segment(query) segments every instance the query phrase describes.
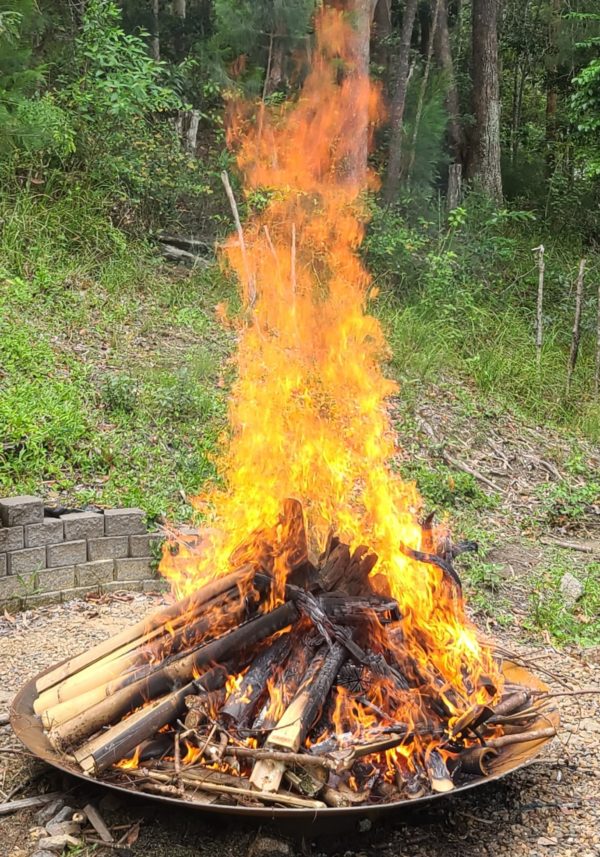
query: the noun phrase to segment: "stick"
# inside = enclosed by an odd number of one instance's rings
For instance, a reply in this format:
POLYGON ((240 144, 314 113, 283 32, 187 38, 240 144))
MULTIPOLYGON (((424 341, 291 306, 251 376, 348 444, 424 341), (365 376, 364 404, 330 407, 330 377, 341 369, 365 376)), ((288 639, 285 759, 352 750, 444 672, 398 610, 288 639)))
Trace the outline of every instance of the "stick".
POLYGON ((114 842, 114 838, 105 823, 100 814, 92 804, 87 804, 83 810, 89 822, 96 831, 103 843, 110 843, 114 842))
POLYGON ((0 816, 9 814, 21 810, 45 805, 58 798, 64 797, 63 792, 49 792, 49 793, 34 796, 0 804, 0 816))
POLYGON ((543 544, 576 551, 588 554, 600 554, 600 543, 596 548, 592 545, 558 539, 553 539, 546 537, 542 537, 538 540, 543 544))
POLYGON ((578 356, 580 339, 580 327, 582 306, 584 287, 584 276, 586 260, 583 257, 580 261, 576 287, 576 293, 575 314, 572 335, 572 339, 568 367, 566 388, 567 396, 570 393, 571 383, 578 356))
MULTIPOLYGON (((191 777, 183 772, 182 777, 184 784, 194 786, 200 784, 201 791, 221 793, 250 798, 269 803, 280 803, 287 806, 316 809, 324 808, 325 804, 321 801, 299 797, 286 793, 273 792, 269 793, 256 791, 254 789, 234 786, 208 780, 191 777)), ((171 775, 153 771, 151 772, 142 769, 129 772, 135 776, 169 783, 172 779, 171 775)), ((241 778, 235 778, 242 782, 248 782, 241 778)))
POLYGON ((523 732, 519 734, 505 735, 486 741, 486 746, 489 748, 497 749, 514 744, 543 740, 556 736, 556 731, 554 727, 548 727, 542 729, 534 730, 527 732, 523 732))
POLYGON ((256 298, 256 290, 254 282, 251 276, 248 260, 244 235, 238 209, 228 176, 227 171, 222 171, 221 177, 231 208, 239 240, 246 281, 246 285, 249 306, 253 308, 256 298))
POLYGON ((510 714, 521 708, 529 702, 531 697, 529 692, 524 690, 510 694, 500 701, 493 709, 493 717, 505 716, 510 714))
POLYGON ((543 309, 544 287, 545 261, 544 257, 545 251, 544 245, 542 243, 532 251, 538 254, 538 269, 539 273, 538 278, 537 306, 536 321, 536 362, 538 374, 541 372, 541 365, 543 338, 543 309))
POLYGON ((307 754, 278 751, 266 748, 232 747, 228 747, 225 753, 225 758, 229 757, 248 758, 255 760, 268 759, 275 761, 281 761, 302 766, 325 768, 332 771, 336 771, 338 766, 335 762, 323 756, 314 756, 307 754))
POLYGON ((600 281, 599 279, 597 299, 597 310, 596 333, 596 344, 595 367, 594 392, 597 398, 600 394, 600 281))

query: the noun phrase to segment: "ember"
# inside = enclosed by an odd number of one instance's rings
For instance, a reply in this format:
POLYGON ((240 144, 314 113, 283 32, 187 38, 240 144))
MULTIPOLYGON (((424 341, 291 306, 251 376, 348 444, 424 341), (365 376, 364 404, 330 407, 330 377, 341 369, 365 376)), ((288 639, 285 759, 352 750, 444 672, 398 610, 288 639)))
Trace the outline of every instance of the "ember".
POLYGON ((329 9, 318 18, 316 55, 298 103, 273 112, 236 107, 229 130, 248 191, 262 190, 267 204, 225 249, 242 285, 248 313, 238 343, 238 377, 231 399, 231 438, 221 463, 224 489, 214 488, 195 501, 207 524, 203 530, 172 540, 161 566, 181 601, 39 678, 34 706, 54 749, 74 760, 83 772, 158 794, 247 806, 266 804, 308 809, 370 805, 445 793, 476 778, 510 768, 554 734, 556 721, 549 703, 524 674, 502 663, 468 620, 448 534, 419 519, 421 506, 415 487, 401 481, 391 468, 395 442, 385 400, 395 388, 380 371, 386 345, 378 322, 364 311, 371 284, 357 254, 366 215, 361 193, 371 179, 359 168, 360 154, 380 112, 377 91, 354 68, 353 31, 339 12, 329 9))

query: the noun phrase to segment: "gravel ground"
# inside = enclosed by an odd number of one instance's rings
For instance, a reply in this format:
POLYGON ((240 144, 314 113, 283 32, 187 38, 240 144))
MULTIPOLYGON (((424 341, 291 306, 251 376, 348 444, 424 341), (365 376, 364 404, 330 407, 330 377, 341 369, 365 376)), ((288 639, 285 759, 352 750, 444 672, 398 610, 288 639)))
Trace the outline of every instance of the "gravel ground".
MULTIPOLYGON (((548 747, 543 758, 522 771, 472 793, 441 801, 429 810, 374 824, 320 833, 307 823, 299 830, 261 830, 229 820, 159 807, 151 802, 133 800, 124 802, 101 790, 88 790, 73 780, 60 775, 22 753, 9 727, 0 728, 0 801, 22 786, 12 799, 50 789, 69 789, 69 804, 78 807, 94 798, 109 824, 126 826, 140 820, 140 836, 129 853, 146 857, 169 857, 262 855, 366 855, 376 857, 475 855, 547 857, 597 857, 600 853, 600 694, 560 696, 562 726, 559 738, 548 747)), ((96 643, 152 610, 161 600, 159 596, 133 595, 97 603, 77 602, 0 618, 0 710, 4 708, 25 680, 50 665, 96 643)), ((549 646, 528 654, 556 690, 600 687, 600 645, 597 649, 556 651, 549 646)), ((26 857, 35 850, 30 836, 36 810, 0 817, 0 857, 26 857)), ((505 635, 502 643, 519 651, 516 641, 505 635)), ((88 848, 77 855, 102 853, 88 848)))

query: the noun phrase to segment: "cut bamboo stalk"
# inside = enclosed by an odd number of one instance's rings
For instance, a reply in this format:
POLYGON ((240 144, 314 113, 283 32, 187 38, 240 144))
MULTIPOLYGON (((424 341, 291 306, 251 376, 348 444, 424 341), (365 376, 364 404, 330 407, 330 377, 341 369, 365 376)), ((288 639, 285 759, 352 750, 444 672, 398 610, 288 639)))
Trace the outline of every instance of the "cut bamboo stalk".
POLYGON ((99 660, 132 642, 139 640, 158 628, 164 627, 166 623, 181 617, 183 621, 189 621, 189 614, 196 612, 208 601, 235 585, 241 586, 245 577, 250 577, 254 570, 251 565, 247 564, 230 574, 220 577, 183 599, 167 606, 85 652, 65 662, 39 678, 36 683, 36 690, 40 693, 99 660))
POLYGON ((265 690, 268 679, 277 667, 288 655, 291 647, 292 637, 291 633, 286 633, 277 639, 254 659, 251 666, 243 678, 238 688, 231 693, 220 713, 220 720, 226 724, 234 724, 238 729, 247 726, 253 716, 265 690))
POLYGON ((490 772, 490 764, 498 755, 498 751, 491 747, 472 747, 462 752, 459 757, 460 769, 466 773, 489 776, 490 772))
MULTIPOLYGON (((238 656, 246 648, 269 636, 292 622, 298 615, 293 603, 287 603, 268 613, 258 617, 180 659, 161 666, 156 675, 171 687, 181 685, 187 681, 181 689, 170 694, 157 709, 153 710, 131 728, 113 738, 115 726, 103 734, 104 742, 103 748, 85 757, 85 771, 99 773, 124 757, 145 739, 150 737, 163 726, 181 714, 185 706, 185 696, 198 693, 199 683, 189 681, 198 669, 214 662, 222 662, 232 651, 238 656)), ((105 723, 115 721, 114 707, 108 707, 105 723)), ((72 721, 62 726, 64 739, 64 730, 72 721)), ((89 728, 80 723, 79 730, 89 728)), ((114 697, 107 699, 108 704, 113 701, 114 697)))
MULTIPOLYGON (((61 700, 46 708, 41 714, 42 722, 47 729, 59 726, 74 717, 81 711, 154 673, 160 665, 152 662, 149 656, 153 650, 130 652, 123 658, 101 663, 71 677, 43 694, 45 705, 48 701, 47 693, 61 700)), ((155 644, 159 648, 164 639, 165 661, 178 655, 183 651, 198 648, 217 624, 219 634, 239 624, 246 611, 246 605, 243 600, 229 601, 230 593, 226 592, 206 604, 207 615, 201 617, 191 624, 158 639, 155 644), (198 642, 186 646, 186 641, 198 642)))

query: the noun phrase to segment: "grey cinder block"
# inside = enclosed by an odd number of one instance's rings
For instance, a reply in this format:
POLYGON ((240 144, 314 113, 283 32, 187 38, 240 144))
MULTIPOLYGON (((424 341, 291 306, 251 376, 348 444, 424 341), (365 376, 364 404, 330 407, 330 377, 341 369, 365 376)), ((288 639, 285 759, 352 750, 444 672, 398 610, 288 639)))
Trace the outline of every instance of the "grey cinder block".
POLYGON ((104 584, 101 586, 102 592, 129 591, 141 591, 143 585, 141 580, 130 580, 128 581, 115 581, 104 584))
POLYGON ((53 518, 45 518, 42 523, 24 525, 24 535, 25 547, 35 547, 62 542, 63 538, 63 525, 61 520, 53 518))
POLYGON ((37 573, 33 573, 20 575, 9 575, 0 579, 0 603, 9 599, 22 596, 33 593, 36 588, 36 583, 37 573))
POLYGON ((62 515, 61 519, 64 525, 64 534, 65 540, 74 540, 94 538, 98 538, 104 536, 104 515, 94 512, 75 512, 62 515))
POLYGON ((116 536, 142 534, 146 532, 146 527, 144 521, 144 513, 141 509, 135 508, 105 510, 104 514, 105 536, 116 536))
POLYGON ((27 495, 0 499, 0 519, 5 527, 21 526, 26 524, 41 523, 43 520, 43 502, 41 498, 27 495))
POLYGON ((8 552, 22 549, 24 546, 24 526, 16 526, 14 527, 0 528, 0 552, 8 552))
POLYGON ((155 578, 153 579, 148 579, 143 581, 143 590, 147 592, 167 592, 170 588, 168 581, 163 578, 155 578))
POLYGON ((34 609, 40 606, 60 603, 62 599, 62 595, 61 591, 54 591, 52 592, 46 592, 24 596, 21 600, 22 604, 21 605, 22 609, 34 609))
POLYGON ((129 537, 130 553, 130 557, 144 557, 153 556, 156 548, 164 541, 164 537, 157 533, 147 533, 139 535, 133 535, 129 537))
POLYGON ((129 545, 127 536, 120 536, 116 537, 106 537, 95 539, 90 539, 87 544, 87 557, 88 561, 93 561, 105 559, 112 559, 126 557, 128 556, 129 545))
POLYGON ((11 552, 7 554, 8 567, 7 570, 9 575, 19 575, 37 571, 46 567, 46 547, 33 547, 11 552))
POLYGON ((46 549, 47 553, 47 567, 56 567, 72 565, 83 563, 87 560, 87 546, 85 540, 71 541, 53 545, 48 545, 46 549))
POLYGON ((114 578, 114 559, 106 559, 86 563, 77 566, 76 571, 77 575, 76 580, 76 586, 98 586, 105 583, 111 582, 114 578))
POLYGON ((75 582, 75 567, 72 565, 62 567, 54 567, 38 573, 38 577, 36 589, 38 592, 43 593, 55 591, 59 591, 73 587, 75 582))
POLYGON ((115 564, 116 580, 128 581, 137 580, 143 580, 152 576, 152 563, 150 558, 129 558, 127 559, 116 559, 115 564))

